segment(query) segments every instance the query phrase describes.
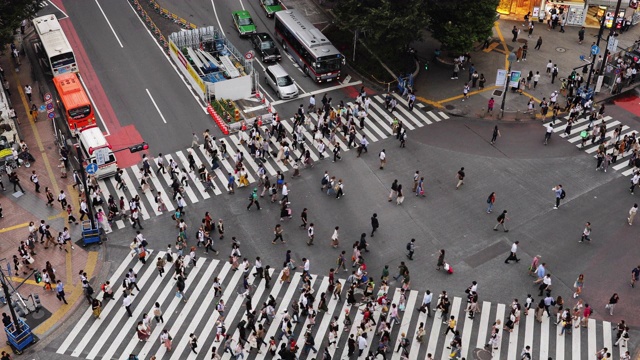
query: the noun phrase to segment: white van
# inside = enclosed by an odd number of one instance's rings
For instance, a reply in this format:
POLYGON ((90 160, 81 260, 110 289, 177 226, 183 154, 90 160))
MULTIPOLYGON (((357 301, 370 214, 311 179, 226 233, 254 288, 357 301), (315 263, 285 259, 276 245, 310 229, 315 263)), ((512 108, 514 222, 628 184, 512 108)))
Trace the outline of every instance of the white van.
POLYGON ((82 129, 79 136, 80 143, 84 151, 86 157, 84 166, 89 163, 94 163, 98 164, 98 172, 94 175, 98 178, 105 178, 116 174, 118 169, 115 155, 112 150, 110 145, 105 138, 101 130, 96 126, 92 126, 87 128, 82 129))
POLYGON ((289 99, 294 98, 298 96, 298 89, 292 78, 285 71, 280 64, 276 64, 268 67, 265 72, 265 80, 277 94, 280 99, 289 99))

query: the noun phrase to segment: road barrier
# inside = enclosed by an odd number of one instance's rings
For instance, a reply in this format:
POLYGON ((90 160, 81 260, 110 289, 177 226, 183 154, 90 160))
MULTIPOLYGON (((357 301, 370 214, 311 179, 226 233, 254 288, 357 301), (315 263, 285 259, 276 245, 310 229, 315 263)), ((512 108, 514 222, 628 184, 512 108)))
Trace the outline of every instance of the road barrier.
POLYGON ((160 14, 165 18, 172 21, 177 24, 184 29, 196 29, 197 27, 195 24, 191 23, 166 9, 161 7, 155 0, 149 0, 149 4, 156 12, 156 13, 160 14))
POLYGON ((136 10, 138 14, 148 27, 154 35, 156 39, 166 52, 168 53, 169 45, 165 38, 162 34, 160 30, 155 24, 142 7, 138 0, 129 0, 136 10))

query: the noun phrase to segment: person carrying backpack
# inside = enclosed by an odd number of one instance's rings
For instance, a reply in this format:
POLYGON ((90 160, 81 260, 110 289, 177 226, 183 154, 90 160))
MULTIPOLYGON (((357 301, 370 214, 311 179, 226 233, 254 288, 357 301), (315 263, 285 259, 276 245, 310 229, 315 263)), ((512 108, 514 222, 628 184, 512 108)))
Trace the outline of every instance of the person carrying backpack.
POLYGON ((408 252, 406 256, 410 259, 408 260, 413 260, 413 255, 415 251, 415 238, 414 238, 409 242, 408 243, 407 242, 406 249, 408 252))
POLYGON ((555 206, 552 208, 557 210, 560 205, 560 201, 566 197, 566 193, 562 187, 562 186, 563 185, 559 184, 553 188, 552 187, 552 191, 554 191, 556 199, 555 206))

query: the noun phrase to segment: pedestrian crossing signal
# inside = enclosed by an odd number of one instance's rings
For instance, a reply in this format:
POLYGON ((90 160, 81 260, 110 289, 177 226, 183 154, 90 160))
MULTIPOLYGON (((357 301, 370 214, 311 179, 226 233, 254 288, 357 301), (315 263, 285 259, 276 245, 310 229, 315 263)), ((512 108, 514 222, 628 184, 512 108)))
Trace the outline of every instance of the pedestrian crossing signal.
POLYGON ((129 147, 129 151, 132 153, 138 152, 140 151, 147 150, 149 147, 147 143, 145 142, 135 145, 129 147))
POLYGON ((40 272, 36 271, 34 275, 35 280, 38 285, 42 280, 42 274, 40 272))
POLYGON ((425 62, 424 67, 425 70, 428 70, 429 63, 427 62, 425 62))

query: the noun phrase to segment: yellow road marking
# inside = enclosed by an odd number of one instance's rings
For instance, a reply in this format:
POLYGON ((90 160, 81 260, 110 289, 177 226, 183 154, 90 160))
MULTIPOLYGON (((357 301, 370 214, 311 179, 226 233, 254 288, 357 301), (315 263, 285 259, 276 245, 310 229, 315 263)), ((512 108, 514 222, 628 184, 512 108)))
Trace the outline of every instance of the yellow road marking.
POLYGON ((416 99, 424 103, 426 103, 438 108, 443 108, 443 105, 439 102, 431 100, 425 98, 420 96, 416 96, 416 99))
MULTIPOLYGON (((40 150, 43 161, 48 175, 53 188, 53 193, 58 194, 60 189, 48 158, 45 152, 44 146, 38 130, 31 116, 27 116, 30 125, 36 141, 39 150, 40 150)), ((16 72, 14 70, 13 76, 24 107, 28 114, 30 110, 29 104, 25 95, 23 89, 16 72)))
POLYGON ((509 50, 507 44, 501 31, 498 22, 495 22, 495 28, 502 45, 503 45, 505 56, 505 69, 508 69, 508 56, 509 50))
MULTIPOLYGON (((469 96, 496 89, 501 88, 497 86, 490 86, 492 87, 487 87, 481 90, 477 90, 475 91, 469 92, 469 96)), ((464 97, 464 95, 460 95, 452 97, 446 99, 440 100, 439 103, 442 104, 456 100, 460 99, 464 97)))

